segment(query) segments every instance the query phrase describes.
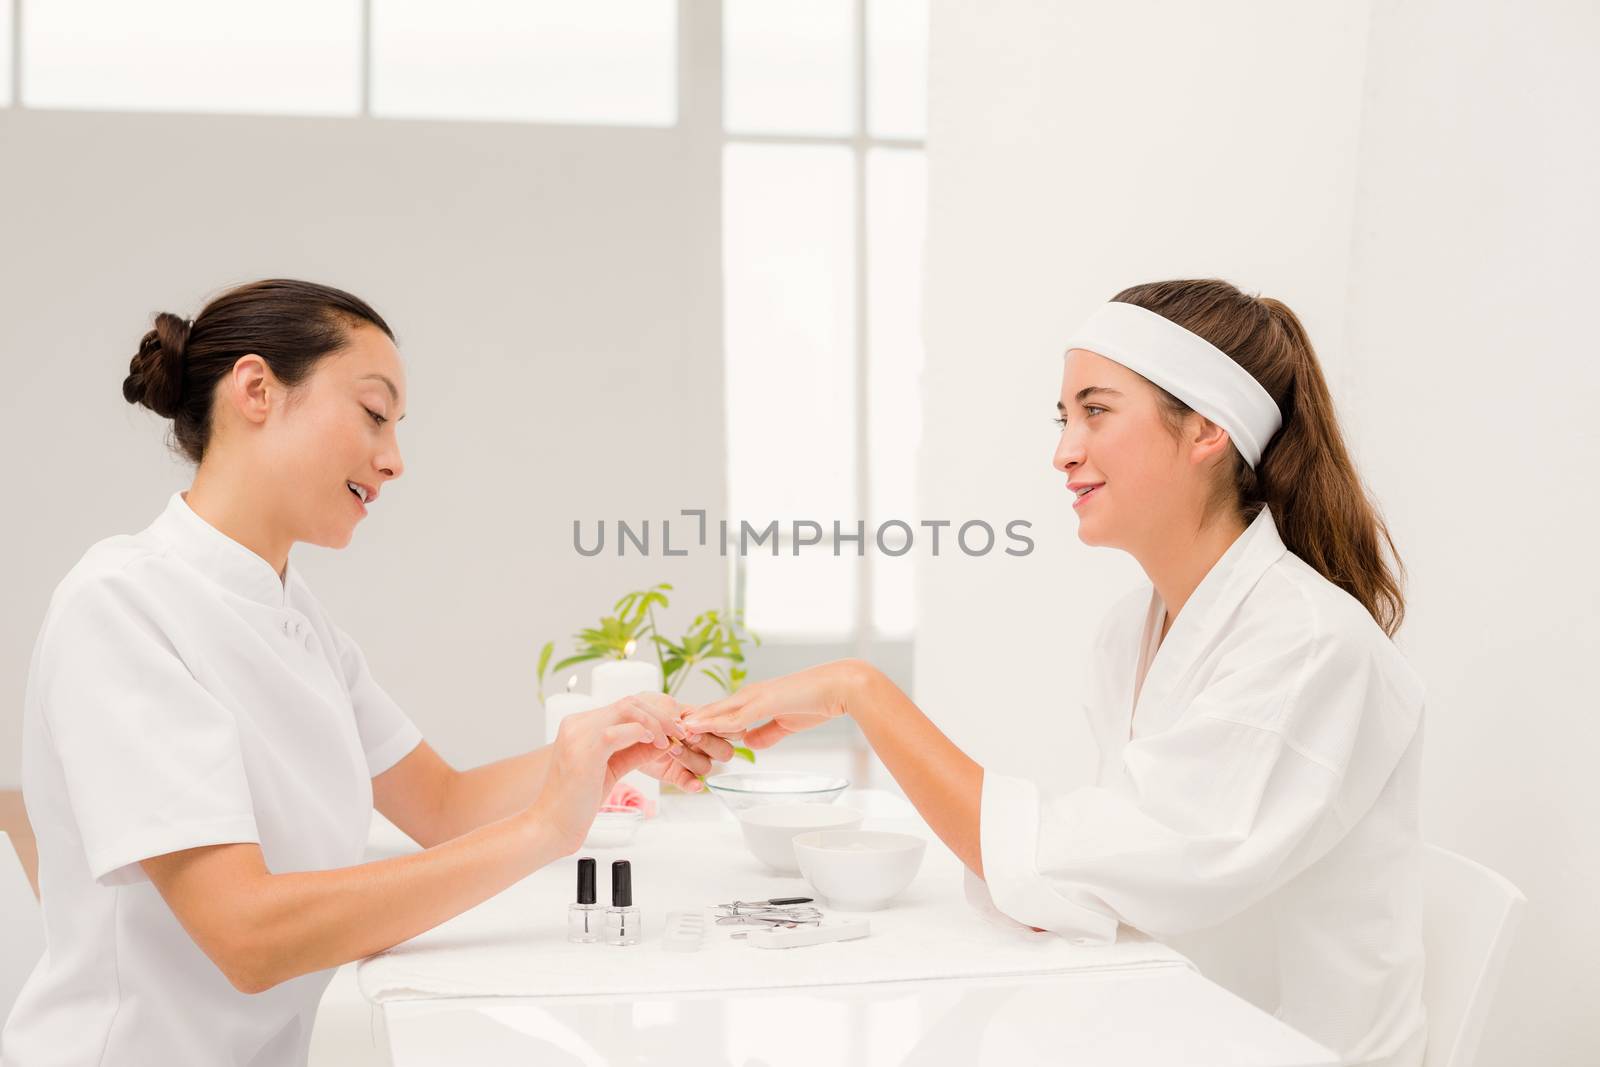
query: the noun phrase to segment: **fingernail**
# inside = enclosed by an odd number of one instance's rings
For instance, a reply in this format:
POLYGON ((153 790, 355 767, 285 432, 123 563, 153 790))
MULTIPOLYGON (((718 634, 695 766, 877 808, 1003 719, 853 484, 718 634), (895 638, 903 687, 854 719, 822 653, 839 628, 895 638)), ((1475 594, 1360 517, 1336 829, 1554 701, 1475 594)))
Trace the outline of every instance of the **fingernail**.
POLYGON ((686 741, 691 744, 697 743, 700 739, 701 735, 697 733, 690 733, 685 736, 686 741))
POLYGON ((703 788, 703 784, 700 781, 696 780, 688 784, 689 791, 699 791, 703 788))

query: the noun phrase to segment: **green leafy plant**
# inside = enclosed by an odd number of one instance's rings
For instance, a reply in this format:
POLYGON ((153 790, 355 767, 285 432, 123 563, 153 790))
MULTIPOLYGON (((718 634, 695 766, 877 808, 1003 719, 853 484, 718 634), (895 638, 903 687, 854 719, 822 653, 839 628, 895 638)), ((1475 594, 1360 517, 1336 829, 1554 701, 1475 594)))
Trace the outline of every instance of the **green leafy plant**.
MULTIPOLYGON (((601 659, 629 659, 644 641, 654 645, 661 670, 663 692, 674 696, 690 676, 697 672, 713 681, 726 695, 737 691, 746 679, 745 658, 746 641, 759 646, 759 635, 745 627, 741 616, 710 610, 696 614, 684 636, 674 639, 659 633, 654 610, 668 608, 671 585, 664 582, 648 589, 627 593, 616 601, 611 614, 601 617, 598 626, 580 629, 573 637, 575 652, 550 665, 556 642, 547 641, 540 651, 537 665, 538 697, 543 705, 546 673, 557 675, 577 664, 601 659)), ((754 763, 754 751, 737 745, 734 754, 754 763)))

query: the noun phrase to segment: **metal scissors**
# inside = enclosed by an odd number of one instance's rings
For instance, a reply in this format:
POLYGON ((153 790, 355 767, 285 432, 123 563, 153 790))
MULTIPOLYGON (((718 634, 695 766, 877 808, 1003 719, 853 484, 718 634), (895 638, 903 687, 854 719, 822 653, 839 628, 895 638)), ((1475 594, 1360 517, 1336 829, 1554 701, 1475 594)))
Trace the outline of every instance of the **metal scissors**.
POLYGON ((737 901, 715 906, 719 914, 715 921, 719 925, 780 926, 791 928, 803 924, 815 925, 821 922, 822 914, 818 908, 804 906, 811 903, 813 898, 774 898, 768 901, 754 902, 737 901))

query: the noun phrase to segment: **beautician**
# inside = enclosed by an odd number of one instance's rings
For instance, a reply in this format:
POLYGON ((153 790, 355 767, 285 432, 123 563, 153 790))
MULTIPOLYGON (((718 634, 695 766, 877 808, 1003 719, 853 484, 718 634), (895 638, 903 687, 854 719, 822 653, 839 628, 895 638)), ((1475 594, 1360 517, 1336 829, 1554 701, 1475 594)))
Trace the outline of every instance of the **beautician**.
MULTIPOLYGON (((1394 546, 1353 469, 1318 360, 1298 318, 1279 300, 1252 297, 1220 280, 1136 285, 1096 310, 1066 345, 1054 467, 1065 475, 1083 543, 1128 551, 1150 579, 1109 610, 1087 658, 1091 672, 1077 689, 1101 753, 1096 785, 1057 791, 981 767, 948 740, 902 692, 869 664, 847 659, 751 686, 685 716, 690 729, 743 738, 754 749, 838 715, 851 715, 926 821, 967 866, 969 898, 1015 921, 1089 945, 1114 942, 1121 922, 1185 951, 1205 973, 1356 1064, 1420 1065, 1424 1043, 1418 789, 1424 688, 1390 640, 1404 616, 1399 581, 1380 551, 1394 546)), ((1027 721, 1004 721, 995 727, 1026 736, 1027 721)))
MULTIPOLYGON (((726 741, 688 736, 675 722, 679 704, 649 693, 564 719, 554 745, 467 771, 450 768, 373 678, 361 649, 323 610, 288 557, 296 541, 341 548, 403 465, 396 433, 406 407, 406 377, 389 328, 367 303, 336 289, 287 279, 245 284, 216 298, 191 322, 163 312, 142 340, 122 395, 172 419, 175 440, 198 470, 144 531, 94 544, 54 590, 32 657, 25 699, 23 794, 37 836, 47 951, 23 987, 0 1041, 0 1060, 11 1067, 59 1064, 303 1065, 318 1003, 334 969, 420 934, 580 847, 599 805, 619 776, 635 768, 693 791, 712 761, 732 755, 726 741), (362 864, 373 806, 425 848, 417 854, 362 864)), ((405 574, 369 592, 400 604, 405 574)))

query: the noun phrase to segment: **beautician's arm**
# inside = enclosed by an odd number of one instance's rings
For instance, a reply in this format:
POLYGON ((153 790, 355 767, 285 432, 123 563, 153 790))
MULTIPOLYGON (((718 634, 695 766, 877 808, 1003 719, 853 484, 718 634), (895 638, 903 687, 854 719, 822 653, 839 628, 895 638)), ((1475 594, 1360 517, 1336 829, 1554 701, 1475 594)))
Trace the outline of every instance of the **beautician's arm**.
MULTIPOLYGON (((550 745, 460 772, 451 766, 424 740, 399 762, 372 780, 374 807, 425 849, 449 840, 527 807, 543 788, 550 751, 550 745)), ((660 779, 693 792, 701 787, 695 775, 707 773, 713 760, 725 761, 732 756, 732 746, 720 738, 706 737, 687 750, 674 740, 670 763, 663 759, 660 779)))
POLYGON ((203 846, 146 859, 141 864, 189 935, 240 992, 261 993, 290 978, 360 959, 418 935, 496 894, 540 868, 574 851, 572 843, 559 840, 534 813, 520 812, 420 852, 339 869, 273 874, 266 866, 260 845, 250 843, 203 846))
POLYGON ((496 894, 545 865, 579 849, 601 799, 618 778, 664 752, 683 731, 661 721, 631 700, 564 719, 546 763, 544 788, 523 809, 418 853, 330 870, 271 872, 259 843, 232 843, 201 846, 143 859, 141 867, 194 942, 241 993, 260 993, 290 979, 360 959, 416 936, 496 894))
POLYGON ((372 780, 374 807, 422 847, 430 848, 526 807, 542 788, 549 756, 549 746, 460 772, 448 763, 424 740, 405 757, 372 780))

